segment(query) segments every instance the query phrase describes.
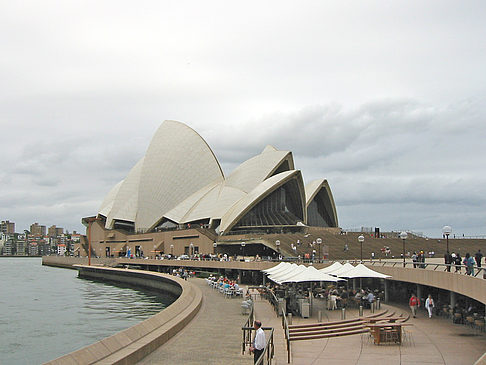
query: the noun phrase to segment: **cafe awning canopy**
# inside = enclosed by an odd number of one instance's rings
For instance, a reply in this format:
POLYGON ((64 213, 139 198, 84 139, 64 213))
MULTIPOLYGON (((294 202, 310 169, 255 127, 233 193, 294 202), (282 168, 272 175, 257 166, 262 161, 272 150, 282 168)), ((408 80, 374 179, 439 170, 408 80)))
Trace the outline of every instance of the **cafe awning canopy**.
POLYGON ((353 269, 354 269, 354 266, 349 263, 345 263, 342 267, 338 269, 328 273, 329 274, 335 276, 339 276, 341 277, 348 272, 353 269))
POLYGON ((381 279, 391 278, 391 276, 380 273, 372 270, 362 264, 359 264, 351 270, 339 275, 340 277, 351 278, 383 278, 381 279))
POLYGON ((319 271, 324 273, 329 274, 334 271, 341 268, 343 265, 339 262, 336 261, 331 265, 322 269, 319 270, 319 271))
POLYGON ((289 283, 310 282, 336 282, 342 280, 346 280, 344 279, 335 277, 322 272, 311 266, 303 270, 299 273, 289 278, 282 281, 282 283, 289 283))
POLYGON ((306 269, 305 265, 300 265, 292 264, 292 267, 290 267, 286 270, 282 272, 276 273, 278 274, 269 275, 268 278, 273 281, 279 284, 283 283, 284 280, 291 278, 306 269))
POLYGON ((268 269, 262 270, 262 272, 269 274, 271 274, 279 271, 283 269, 291 266, 291 264, 287 262, 280 262, 280 263, 268 269))

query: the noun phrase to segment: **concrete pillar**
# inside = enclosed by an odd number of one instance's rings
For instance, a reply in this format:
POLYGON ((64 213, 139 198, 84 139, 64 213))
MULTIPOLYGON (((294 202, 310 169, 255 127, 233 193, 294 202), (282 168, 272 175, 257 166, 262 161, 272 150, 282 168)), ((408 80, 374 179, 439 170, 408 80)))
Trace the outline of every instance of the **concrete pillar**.
POLYGON ((455 292, 451 291, 450 292, 450 304, 451 308, 454 308, 456 304, 457 300, 457 297, 455 292))
POLYGON ((357 290, 356 289, 357 284, 356 286, 357 279, 355 278, 353 278, 353 290, 357 290))
POLYGON ((389 285, 390 285, 388 280, 385 280, 384 283, 384 299, 385 303, 388 303, 389 301, 389 285))
POLYGON ((263 274, 263 285, 266 286, 266 276, 267 275, 263 274))
POLYGON ((242 271, 240 268, 238 271, 238 284, 241 284, 242 275, 242 271))
POLYGON ((416 295, 419 300, 422 301, 423 292, 422 288, 423 289, 422 285, 418 284, 417 285, 417 291, 416 295))

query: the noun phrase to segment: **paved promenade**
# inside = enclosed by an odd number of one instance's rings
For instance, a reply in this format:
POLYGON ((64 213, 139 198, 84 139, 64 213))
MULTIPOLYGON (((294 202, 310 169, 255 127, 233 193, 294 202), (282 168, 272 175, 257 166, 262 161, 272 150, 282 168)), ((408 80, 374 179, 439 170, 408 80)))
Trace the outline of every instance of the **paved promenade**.
MULTIPOLYGON (((335 338, 292 342, 292 364, 354 364, 365 365, 388 364, 423 364, 472 365, 486 350, 486 333, 478 334, 474 329, 461 325, 453 325, 450 320, 435 317, 429 320, 425 315, 425 311, 421 310, 415 319, 411 318, 409 322, 414 325, 406 328, 412 335, 412 341, 401 346, 393 345, 374 345, 367 335, 356 335, 335 338)), ((257 300, 255 305, 256 317, 262 320, 264 326, 276 327, 276 353, 275 364, 287 364, 287 356, 280 318, 277 318, 271 306, 265 300, 257 300)), ((340 320, 340 311, 331 311, 323 310, 323 321, 340 320)), ((382 310, 387 308, 390 312, 407 313, 409 308, 382 305, 382 310)), ((316 318, 307 319, 293 318, 293 324, 317 322, 316 318)), ((357 311, 348 311, 347 318, 357 317, 357 311)), ((369 314, 369 310, 364 313, 369 314)))
POLYGON ((199 364, 252 364, 252 358, 247 351, 245 356, 241 355, 242 326, 248 317, 241 314, 241 299, 232 298, 226 299, 223 295, 209 287, 204 279, 190 278, 191 283, 201 288, 203 295, 203 303, 199 312, 195 317, 182 331, 156 350, 143 359, 139 364, 182 364, 186 365, 199 364))
MULTIPOLYGON (((292 342, 292 364, 322 364, 339 365, 343 364, 370 365, 383 364, 472 365, 486 350, 486 333, 479 333, 470 327, 452 324, 450 320, 435 317, 429 320, 424 310, 420 310, 417 317, 408 321, 414 325, 406 328, 411 334, 412 341, 405 343, 401 346, 393 345, 374 345, 367 335, 356 335, 327 339, 292 342)), ((189 325, 173 338, 142 360, 139 364, 252 364, 252 357, 248 355, 241 355, 241 328, 247 317, 241 314, 241 299, 226 299, 219 293, 209 288, 204 280, 192 278, 190 282, 201 288, 203 295, 203 304, 199 312, 189 325)), ((257 299, 255 303, 256 318, 261 320, 264 327, 275 327, 275 355, 274 364, 282 365, 287 363, 287 352, 280 317, 277 317, 270 304, 265 300, 257 299)), ((340 319, 341 312, 323 310, 323 321, 332 321, 340 319)), ((317 310, 311 319, 293 317, 293 324, 310 323, 317 323, 317 310)), ((408 313, 408 307, 382 305, 382 310, 387 309, 391 312, 408 313)), ((347 319, 352 318, 358 315, 356 310, 348 310, 347 319)), ((323 307, 323 301, 315 305, 323 307)))

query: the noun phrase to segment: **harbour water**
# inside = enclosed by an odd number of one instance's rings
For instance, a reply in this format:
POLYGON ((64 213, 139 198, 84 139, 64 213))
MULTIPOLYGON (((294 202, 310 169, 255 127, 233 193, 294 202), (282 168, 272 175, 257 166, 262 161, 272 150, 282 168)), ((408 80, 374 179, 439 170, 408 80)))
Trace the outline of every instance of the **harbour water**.
POLYGON ((77 270, 71 270, 41 266, 41 258, 0 258, 0 364, 40 364, 81 348, 129 327, 159 312, 173 301, 172 297, 159 293, 141 291, 128 287, 123 287, 77 278, 77 270))

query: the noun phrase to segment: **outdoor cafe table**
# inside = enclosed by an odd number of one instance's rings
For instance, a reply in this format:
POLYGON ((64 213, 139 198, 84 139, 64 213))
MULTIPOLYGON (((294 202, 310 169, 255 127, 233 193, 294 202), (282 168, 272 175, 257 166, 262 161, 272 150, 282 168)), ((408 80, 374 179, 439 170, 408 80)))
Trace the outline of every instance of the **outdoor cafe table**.
POLYGON ((395 342, 401 345, 402 339, 402 326, 408 326, 413 325, 408 323, 371 323, 367 325, 370 329, 371 334, 374 338, 374 342, 375 344, 395 342), (392 335, 389 342, 385 335, 386 331, 390 331, 396 335, 396 339, 392 339, 392 335))
POLYGON ((396 321, 405 320, 408 318, 404 317, 400 316, 402 317, 381 317, 367 318, 364 320, 368 323, 372 323, 382 322, 395 323, 396 321))

